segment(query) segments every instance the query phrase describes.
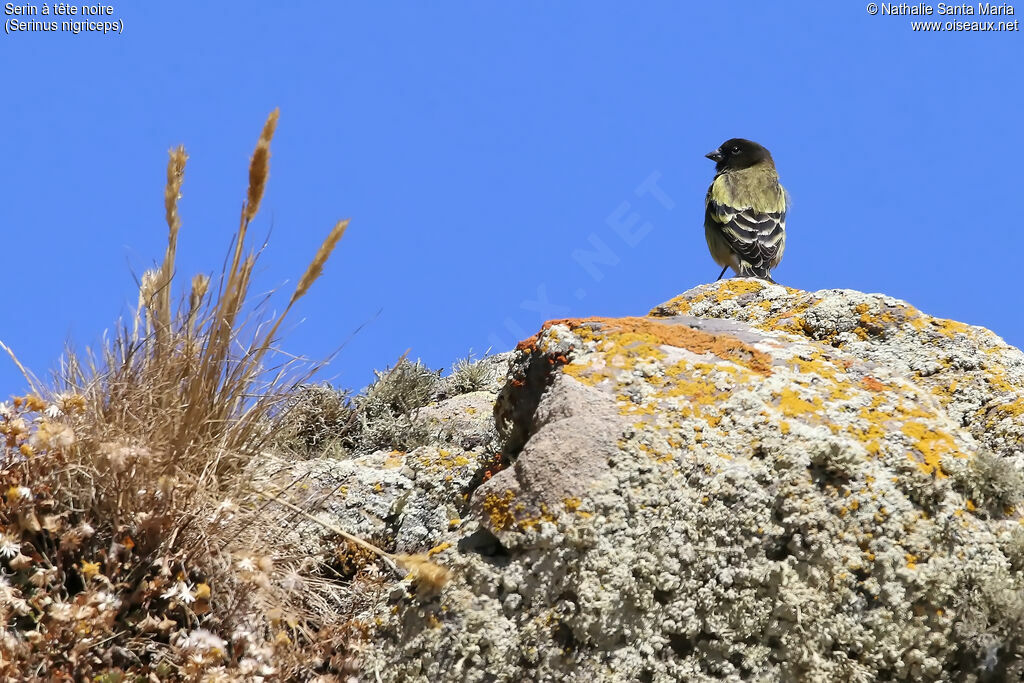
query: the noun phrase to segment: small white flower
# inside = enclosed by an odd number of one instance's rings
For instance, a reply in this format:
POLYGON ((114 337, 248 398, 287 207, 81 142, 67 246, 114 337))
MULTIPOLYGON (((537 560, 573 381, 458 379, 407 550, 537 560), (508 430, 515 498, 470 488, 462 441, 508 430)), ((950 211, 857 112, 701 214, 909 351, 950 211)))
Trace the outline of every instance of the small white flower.
POLYGON ((226 670, 222 665, 208 669, 203 676, 200 683, 228 683, 233 680, 228 674, 226 670))
POLYGON ((23 500, 32 499, 32 492, 30 488, 25 486, 17 487, 17 491, 18 499, 23 500))
POLYGON ((253 572, 257 571, 257 566, 255 562, 252 557, 245 557, 237 561, 237 568, 242 571, 253 572))
POLYGON ((58 406, 54 404, 50 404, 44 411, 44 414, 51 419, 56 419, 63 416, 64 414, 58 406))
POLYGON ((50 444, 52 448, 65 448, 69 447, 75 443, 76 439, 74 432, 70 426, 59 423, 50 423, 49 428, 51 433, 50 444))
POLYGON ((176 600, 184 604, 190 604, 196 600, 191 591, 191 587, 184 581, 180 581, 162 594, 162 598, 176 600))
POLYGON ((38 588, 42 588, 52 581, 56 575, 58 569, 54 568, 47 569, 41 568, 37 568, 28 580, 38 588))
POLYGON ((14 414, 11 404, 8 402, 0 402, 0 417, 7 419, 11 418, 14 414))
POLYGON ((14 557, 20 553, 21 543, 7 535, 5 534, 0 535, 0 557, 9 559, 14 557))
POLYGON ((200 628, 201 629, 194 629, 185 636, 180 636, 176 644, 182 650, 201 653, 214 653, 223 654, 226 648, 226 642, 209 630, 200 628))
POLYGON ((110 593, 103 591, 101 591, 94 596, 93 600, 97 607, 102 611, 111 611, 119 609, 122 601, 110 593))
POLYGON ((51 617, 55 620, 61 622, 68 621, 71 617, 71 606, 66 603, 58 602, 50 605, 48 611, 51 617))
POLYGON ((24 616, 30 614, 32 610, 27 601, 21 598, 14 598, 8 601, 8 603, 11 609, 20 616, 24 616))

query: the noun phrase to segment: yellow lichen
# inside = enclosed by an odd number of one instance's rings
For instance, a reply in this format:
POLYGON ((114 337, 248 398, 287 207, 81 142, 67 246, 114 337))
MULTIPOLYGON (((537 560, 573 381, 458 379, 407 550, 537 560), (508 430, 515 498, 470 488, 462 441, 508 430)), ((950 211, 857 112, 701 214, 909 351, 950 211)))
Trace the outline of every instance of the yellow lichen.
MULTIPOLYGON (((621 318, 593 318, 558 320, 545 323, 542 331, 554 325, 567 325, 580 335, 581 329, 599 327, 601 339, 612 344, 612 349, 605 350, 608 356, 612 350, 618 351, 623 357, 619 362, 621 369, 631 369, 637 358, 645 361, 662 358, 666 355, 659 347, 668 346, 685 349, 698 354, 710 353, 724 360, 732 361, 762 375, 771 374, 771 358, 766 354, 730 335, 709 333, 685 325, 664 323, 654 319, 625 317, 621 318)), ((538 335, 518 344, 524 348, 536 348, 538 335)), ((615 361, 616 357, 612 355, 610 360, 615 361)))
POLYGON ((927 427, 920 422, 908 421, 901 426, 901 432, 912 440, 915 449, 921 456, 923 461, 918 463, 919 468, 924 472, 941 478, 946 476, 941 467, 941 461, 944 455, 960 454, 951 436, 943 432, 936 431, 927 427))
POLYGON ((512 506, 514 499, 514 494, 512 490, 506 489, 503 495, 499 496, 498 494, 492 492, 487 495, 483 502, 483 509, 488 516, 493 529, 498 530, 504 530, 510 528, 515 524, 516 520, 515 514, 513 513, 512 506))
POLYGON ((427 552, 428 557, 438 554, 451 547, 453 545, 449 542, 443 542, 429 549, 427 552))
MULTIPOLYGON (((686 294, 678 296, 653 310, 649 315, 653 315, 657 311, 665 311, 673 315, 689 312, 694 305, 710 298, 719 303, 736 298, 741 295, 759 293, 767 284, 759 280, 741 279, 730 279, 716 286, 707 288, 690 298, 686 294)), ((797 290, 788 290, 792 293, 797 290)))
POLYGON ((787 387, 781 390, 779 398, 779 407, 783 414, 789 417, 805 416, 809 414, 819 414, 823 407, 823 403, 821 398, 817 396, 813 396, 811 401, 805 400, 793 389, 787 387))

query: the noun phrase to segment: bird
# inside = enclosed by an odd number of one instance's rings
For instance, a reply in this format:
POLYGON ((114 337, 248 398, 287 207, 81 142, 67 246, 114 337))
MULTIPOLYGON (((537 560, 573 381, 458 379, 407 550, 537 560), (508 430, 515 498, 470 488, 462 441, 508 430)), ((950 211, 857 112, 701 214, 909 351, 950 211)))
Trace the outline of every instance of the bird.
POLYGON ((760 144, 743 138, 731 138, 705 156, 715 162, 716 173, 707 193, 705 203, 705 235, 712 258, 722 269, 718 281, 730 266, 740 277, 754 277, 774 283, 770 273, 781 261, 785 247, 785 222, 789 195, 780 183, 771 152, 760 144))

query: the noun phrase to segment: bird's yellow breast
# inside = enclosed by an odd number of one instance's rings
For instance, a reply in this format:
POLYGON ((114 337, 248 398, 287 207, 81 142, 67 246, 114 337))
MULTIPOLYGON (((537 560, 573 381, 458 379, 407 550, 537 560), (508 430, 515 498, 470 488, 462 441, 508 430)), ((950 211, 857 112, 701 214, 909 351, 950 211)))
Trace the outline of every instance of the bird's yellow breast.
POLYGON ((726 171, 718 175, 713 181, 709 197, 720 204, 738 208, 751 208, 760 213, 773 213, 785 211, 786 205, 785 192, 778 180, 778 176, 774 168, 764 165, 759 165, 736 171, 726 171))

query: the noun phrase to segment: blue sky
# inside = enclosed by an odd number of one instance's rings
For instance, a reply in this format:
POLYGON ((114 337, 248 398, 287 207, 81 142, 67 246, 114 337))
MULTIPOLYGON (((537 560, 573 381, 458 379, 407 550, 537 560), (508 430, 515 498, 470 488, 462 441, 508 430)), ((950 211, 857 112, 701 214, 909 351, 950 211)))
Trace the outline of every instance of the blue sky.
MULTIPOLYGON (((406 350, 437 368, 470 351, 506 350, 550 317, 637 314, 719 274, 703 243, 703 196, 714 166, 702 156, 729 136, 749 137, 770 147, 791 197, 786 258, 774 275, 779 282, 802 289, 851 288, 904 298, 926 312, 989 327, 1016 346, 1024 345, 1024 319, 1019 313, 1020 218, 1024 55, 1021 33, 914 33, 908 17, 870 16, 862 3, 668 2, 577 2, 123 3, 114 7, 124 34, 25 33, 0 36, 7 92, 0 107, 0 219, 7 298, 0 335, 38 375, 49 372, 69 337, 80 348, 93 342, 136 302, 135 274, 161 259, 166 237, 162 200, 167 148, 183 142, 190 156, 182 199, 179 274, 218 273, 244 198, 248 160, 267 112, 281 107, 267 194, 253 232, 272 235, 257 278, 257 292, 296 281, 336 219, 351 217, 351 226, 320 281, 300 304, 282 345, 291 352, 317 358, 350 341, 322 376, 356 389, 406 350), (584 266, 580 251, 604 251, 603 264, 584 266)), ((13 363, 0 357, 0 396, 25 388, 13 363)))

